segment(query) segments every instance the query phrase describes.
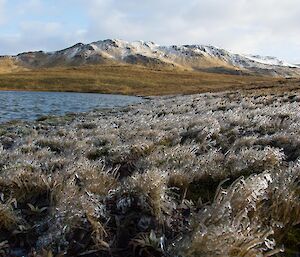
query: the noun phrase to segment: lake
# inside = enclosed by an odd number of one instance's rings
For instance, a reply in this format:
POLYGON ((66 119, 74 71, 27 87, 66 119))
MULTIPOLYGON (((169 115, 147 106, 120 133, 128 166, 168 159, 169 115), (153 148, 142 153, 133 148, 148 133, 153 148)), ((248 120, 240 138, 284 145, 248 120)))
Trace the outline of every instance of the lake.
POLYGON ((90 93, 47 92, 24 92, 4 91, 0 91, 0 123, 6 121, 19 119, 22 120, 34 120, 45 115, 63 115, 72 112, 85 112, 101 108, 123 107, 132 104, 140 103, 144 100, 139 97, 119 95, 98 94, 90 93))

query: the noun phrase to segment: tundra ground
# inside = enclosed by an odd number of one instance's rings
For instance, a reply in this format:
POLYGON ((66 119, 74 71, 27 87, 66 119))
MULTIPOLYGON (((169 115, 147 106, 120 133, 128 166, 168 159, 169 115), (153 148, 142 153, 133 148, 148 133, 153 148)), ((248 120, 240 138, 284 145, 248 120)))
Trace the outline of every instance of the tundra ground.
POLYGON ((118 94, 135 95, 152 96, 178 94, 191 94, 209 92, 218 92, 228 90, 263 88, 300 87, 299 79, 291 79, 244 75, 236 75, 189 71, 177 69, 158 69, 134 65, 86 65, 88 66, 68 67, 61 67, 20 71, 12 71, 8 73, 2 74, 0 69, 0 90, 52 91, 65 92, 88 92, 118 94))
POLYGON ((230 256, 246 257, 263 256, 298 256, 300 240, 300 189, 299 185, 300 171, 300 95, 298 91, 283 92, 266 90, 200 94, 188 96, 164 97, 154 97, 142 104, 121 109, 101 110, 79 115, 69 115, 62 117, 43 117, 35 122, 12 122, 0 125, 0 255, 5 256, 103 256, 112 257, 139 256, 223 257, 230 256))

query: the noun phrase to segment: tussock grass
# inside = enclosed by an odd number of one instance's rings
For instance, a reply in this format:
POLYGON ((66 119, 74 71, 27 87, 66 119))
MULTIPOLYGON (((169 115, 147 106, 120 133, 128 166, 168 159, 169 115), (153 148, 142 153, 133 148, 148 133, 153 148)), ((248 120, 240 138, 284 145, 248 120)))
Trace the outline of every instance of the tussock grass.
POLYGON ((0 125, 0 253, 4 256, 89 256, 122 257, 126 256, 147 257, 171 256, 190 257, 202 256, 213 257, 295 256, 299 255, 300 197, 300 159, 299 144, 300 110, 297 90, 289 92, 264 90, 255 90, 170 97, 157 97, 140 104, 122 109, 92 112, 71 117, 43 118, 31 123, 15 122, 0 125))
POLYGON ((0 204, 0 227, 2 231, 8 231, 14 229, 15 225, 17 224, 17 220, 16 216, 13 211, 13 207, 8 203, 9 204, 0 204))

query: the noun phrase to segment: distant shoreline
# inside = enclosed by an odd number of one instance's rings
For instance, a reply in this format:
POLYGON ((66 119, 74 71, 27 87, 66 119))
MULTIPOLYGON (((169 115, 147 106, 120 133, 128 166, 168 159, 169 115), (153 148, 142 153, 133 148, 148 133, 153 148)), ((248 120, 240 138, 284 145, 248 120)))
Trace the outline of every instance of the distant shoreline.
POLYGON ((82 91, 84 92, 76 91, 57 91, 43 90, 27 89, 29 90, 19 89, 6 89, 0 88, 0 92, 28 92, 45 93, 70 93, 87 94, 94 94, 111 95, 128 96, 132 96, 144 98, 148 99, 148 96, 136 95, 132 95, 117 93, 105 93, 90 91, 82 91))

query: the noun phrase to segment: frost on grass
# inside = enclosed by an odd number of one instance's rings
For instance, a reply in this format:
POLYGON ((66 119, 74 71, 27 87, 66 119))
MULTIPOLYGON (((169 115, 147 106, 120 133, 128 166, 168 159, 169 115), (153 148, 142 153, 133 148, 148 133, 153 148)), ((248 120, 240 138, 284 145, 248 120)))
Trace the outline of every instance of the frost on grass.
POLYGON ((300 190, 299 186, 300 172, 300 107, 294 96, 299 93, 267 94, 256 92, 231 92, 227 93, 155 98, 142 104, 122 109, 93 112, 73 117, 45 118, 32 123, 10 123, 1 125, 0 144, 0 256, 104 256, 123 257, 146 256, 152 257, 168 256, 189 257, 208 256, 236 257, 298 256, 300 241, 300 190))

